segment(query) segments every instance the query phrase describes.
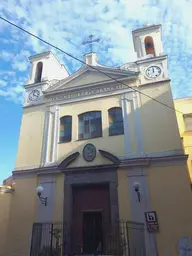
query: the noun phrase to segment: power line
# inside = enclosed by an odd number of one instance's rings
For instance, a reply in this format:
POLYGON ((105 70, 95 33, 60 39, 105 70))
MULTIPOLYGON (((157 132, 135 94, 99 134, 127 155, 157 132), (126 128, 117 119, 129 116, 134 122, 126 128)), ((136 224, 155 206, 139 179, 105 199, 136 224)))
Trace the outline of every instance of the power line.
POLYGON ((88 66, 94 70, 95 70, 98 72, 103 74, 113 80, 122 85, 124 85, 132 90, 141 94, 153 100, 154 101, 163 105, 181 114, 184 114, 180 111, 175 109, 175 108, 168 105, 146 94, 145 93, 138 90, 124 83, 119 81, 113 77, 100 70, 95 67, 91 65, 87 64, 83 61, 69 53, 68 53, 60 48, 48 42, 34 34, 28 31, 17 25, 6 19, 1 16, 0 15, 0 19, 6 22, 24 32, 35 38, 48 45, 54 48, 72 58, 82 63, 83 64, 88 66))

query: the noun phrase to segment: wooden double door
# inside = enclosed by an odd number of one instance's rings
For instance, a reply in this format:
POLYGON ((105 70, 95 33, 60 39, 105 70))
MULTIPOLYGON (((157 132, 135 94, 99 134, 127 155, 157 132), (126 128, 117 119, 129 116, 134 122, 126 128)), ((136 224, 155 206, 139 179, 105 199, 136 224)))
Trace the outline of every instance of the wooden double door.
POLYGON ((73 207, 72 230, 72 248, 73 252, 78 253, 92 254, 96 252, 101 253, 105 250, 106 237, 110 230, 111 217, 110 210, 110 199, 109 186, 101 184, 99 185, 79 186, 73 187, 73 207))

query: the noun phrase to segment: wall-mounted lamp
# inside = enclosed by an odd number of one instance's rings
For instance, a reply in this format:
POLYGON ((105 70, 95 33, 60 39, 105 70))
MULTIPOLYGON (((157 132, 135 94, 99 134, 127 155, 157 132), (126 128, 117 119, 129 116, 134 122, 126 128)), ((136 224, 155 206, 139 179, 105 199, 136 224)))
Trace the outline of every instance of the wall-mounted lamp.
POLYGON ((140 203, 140 183, 136 182, 134 182, 133 185, 134 188, 136 193, 137 193, 138 200, 140 203))
POLYGON ((41 195, 43 192, 44 188, 42 186, 38 186, 36 189, 37 194, 42 204, 44 204, 46 207, 47 203, 47 197, 42 197, 41 195))

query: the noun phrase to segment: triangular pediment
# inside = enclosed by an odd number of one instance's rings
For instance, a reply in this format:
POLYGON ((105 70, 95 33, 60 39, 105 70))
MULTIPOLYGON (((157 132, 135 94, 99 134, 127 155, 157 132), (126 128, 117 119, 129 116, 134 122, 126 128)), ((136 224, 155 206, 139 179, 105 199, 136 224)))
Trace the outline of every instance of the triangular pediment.
POLYGON ((66 89, 84 86, 94 84, 105 83, 111 80, 114 78, 119 80, 127 77, 127 79, 133 78, 133 79, 137 77, 138 76, 138 72, 121 70, 118 68, 110 68, 100 67, 98 66, 93 69, 92 68, 88 66, 84 66, 76 72, 70 76, 62 80, 55 84, 51 87, 46 90, 48 92, 52 92, 61 91, 66 89))

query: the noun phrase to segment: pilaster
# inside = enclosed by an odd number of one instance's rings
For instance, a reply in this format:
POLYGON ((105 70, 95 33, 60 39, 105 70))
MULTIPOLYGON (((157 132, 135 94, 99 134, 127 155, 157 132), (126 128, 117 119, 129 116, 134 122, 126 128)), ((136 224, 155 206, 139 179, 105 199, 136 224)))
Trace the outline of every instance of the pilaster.
POLYGON ((50 106, 52 107, 47 107, 47 109, 45 113, 45 120, 44 129, 43 144, 42 155, 41 166, 45 166, 55 162, 56 161, 57 161, 58 140, 59 126, 59 107, 57 106, 50 106))

